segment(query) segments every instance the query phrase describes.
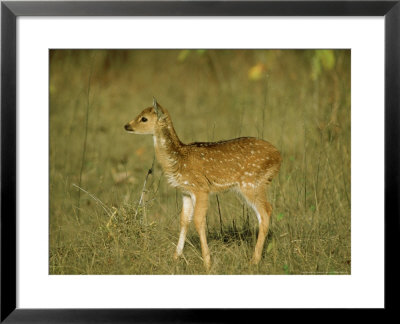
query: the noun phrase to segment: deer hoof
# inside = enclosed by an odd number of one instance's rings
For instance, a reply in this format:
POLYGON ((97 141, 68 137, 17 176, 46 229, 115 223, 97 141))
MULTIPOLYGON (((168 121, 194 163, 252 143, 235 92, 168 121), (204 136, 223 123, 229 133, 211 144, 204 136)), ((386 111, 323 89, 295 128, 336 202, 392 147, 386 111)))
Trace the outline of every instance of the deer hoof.
POLYGON ((260 262, 260 258, 255 256, 254 255, 250 261, 251 266, 252 265, 256 265, 260 262))

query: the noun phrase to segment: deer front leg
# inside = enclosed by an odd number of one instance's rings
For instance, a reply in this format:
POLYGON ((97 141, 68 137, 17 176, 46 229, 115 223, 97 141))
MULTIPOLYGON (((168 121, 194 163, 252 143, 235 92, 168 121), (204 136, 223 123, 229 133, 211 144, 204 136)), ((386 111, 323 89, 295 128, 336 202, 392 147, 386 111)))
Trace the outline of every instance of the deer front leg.
POLYGON ((206 233, 205 228, 206 230, 206 214, 208 206, 208 193, 197 193, 195 196, 196 202, 194 208, 194 220, 195 226, 200 238, 200 240, 204 265, 207 271, 210 270, 210 264, 211 266, 210 258, 210 254, 207 243, 206 233))
POLYGON ((187 195, 183 195, 183 201, 181 214, 180 219, 180 233, 179 238, 174 256, 175 260, 182 255, 182 253, 184 246, 187 232, 188 226, 193 216, 193 205, 194 205, 191 197, 187 195))

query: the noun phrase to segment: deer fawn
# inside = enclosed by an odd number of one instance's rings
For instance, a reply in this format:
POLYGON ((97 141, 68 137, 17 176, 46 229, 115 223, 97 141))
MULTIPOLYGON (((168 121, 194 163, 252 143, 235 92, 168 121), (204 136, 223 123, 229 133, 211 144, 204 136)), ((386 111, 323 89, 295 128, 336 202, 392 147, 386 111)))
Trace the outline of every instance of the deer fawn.
POLYGON ((125 130, 135 134, 152 134, 153 136, 156 156, 170 184, 174 187, 180 188, 183 192, 183 205, 180 220, 180 233, 174 257, 175 260, 182 254, 189 222, 193 219, 200 238, 203 261, 206 269, 210 270, 210 254, 206 237, 206 215, 209 193, 230 189, 234 189, 241 194, 252 208, 257 216, 259 223, 259 232, 255 249, 251 262, 256 265, 260 260, 265 240, 267 235, 272 209, 271 205, 266 200, 266 187, 279 170, 282 159, 277 149, 270 143, 260 139, 249 137, 245 137, 216 142, 198 142, 187 144, 181 142, 176 133, 169 112, 154 100, 153 106, 145 109, 133 120, 125 125, 125 130))

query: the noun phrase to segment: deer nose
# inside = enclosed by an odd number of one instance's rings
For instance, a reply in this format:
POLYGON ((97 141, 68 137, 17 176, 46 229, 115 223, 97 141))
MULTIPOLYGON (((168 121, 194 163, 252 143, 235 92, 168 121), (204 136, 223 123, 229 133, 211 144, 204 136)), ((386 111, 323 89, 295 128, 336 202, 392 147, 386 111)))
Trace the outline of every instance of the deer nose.
POLYGON ((133 131, 133 129, 132 129, 130 124, 126 124, 124 127, 126 131, 133 131))

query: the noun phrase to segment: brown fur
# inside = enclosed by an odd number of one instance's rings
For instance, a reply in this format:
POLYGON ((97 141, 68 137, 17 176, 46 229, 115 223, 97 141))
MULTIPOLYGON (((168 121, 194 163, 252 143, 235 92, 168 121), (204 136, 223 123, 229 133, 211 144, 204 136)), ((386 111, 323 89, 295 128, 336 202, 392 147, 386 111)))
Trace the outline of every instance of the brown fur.
POLYGON ((272 209, 271 205, 267 202, 265 193, 266 187, 279 170, 282 159, 277 149, 267 141, 250 137, 243 137, 225 141, 183 144, 179 139, 173 126, 171 118, 167 110, 155 102, 153 107, 146 108, 132 121, 125 126, 125 130, 138 134, 153 134, 156 156, 164 171, 170 184, 182 190, 184 194, 184 202, 181 215, 181 232, 174 258, 181 256, 188 225, 192 217, 200 237, 203 259, 206 269, 210 269, 210 255, 205 234, 206 220, 206 213, 208 206, 208 195, 212 192, 217 192, 229 189, 234 189, 240 192, 256 213, 260 223, 260 228, 252 262, 256 264, 260 261, 265 239, 268 231, 272 209), (148 120, 143 121, 143 117, 148 120))

